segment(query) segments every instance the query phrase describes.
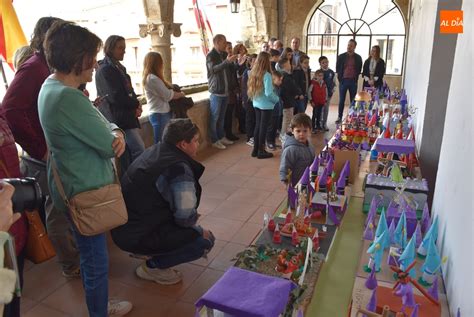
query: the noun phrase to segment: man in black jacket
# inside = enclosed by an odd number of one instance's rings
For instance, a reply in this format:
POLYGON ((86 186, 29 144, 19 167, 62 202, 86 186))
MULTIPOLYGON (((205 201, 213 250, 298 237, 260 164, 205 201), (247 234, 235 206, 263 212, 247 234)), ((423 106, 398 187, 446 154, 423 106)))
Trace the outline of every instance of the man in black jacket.
POLYGON ((350 101, 352 103, 357 92, 358 78, 362 68, 362 60, 361 56, 354 52, 358 43, 353 39, 350 39, 347 46, 347 52, 339 55, 336 64, 336 68, 339 84, 339 107, 338 118, 336 123, 340 123, 342 120, 344 109, 344 105, 347 91, 349 91, 350 101))
POLYGON ((233 144, 233 141, 229 140, 225 137, 224 124, 225 115, 228 101, 229 91, 229 84, 230 72, 233 67, 233 62, 237 59, 238 55, 227 56, 225 50, 227 43, 226 37, 220 33, 213 37, 214 48, 206 55, 206 62, 209 91, 211 93, 210 98, 210 135, 213 147, 220 149, 225 149, 227 145, 233 144))
POLYGON ((200 201, 201 191, 199 180, 204 171, 204 166, 194 160, 199 144, 199 131, 196 125, 189 119, 172 119, 163 132, 163 141, 146 149, 141 156, 134 161, 122 178, 122 190, 128 213, 128 222, 120 227, 113 229, 111 233, 113 240, 120 249, 136 254, 145 255, 152 257, 136 268, 136 273, 140 278, 164 285, 174 284, 180 282, 182 277, 181 273, 171 267, 195 260, 203 256, 212 249, 215 239, 211 232, 196 224, 199 217, 197 210, 200 201))

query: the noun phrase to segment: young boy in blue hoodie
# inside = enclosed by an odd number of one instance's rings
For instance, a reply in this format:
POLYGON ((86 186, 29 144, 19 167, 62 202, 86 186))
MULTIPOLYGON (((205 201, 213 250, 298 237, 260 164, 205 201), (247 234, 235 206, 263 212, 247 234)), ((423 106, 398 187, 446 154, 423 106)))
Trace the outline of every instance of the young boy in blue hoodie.
POLYGON ((310 117, 302 112, 293 117, 290 124, 291 132, 287 134, 287 137, 283 147, 283 151, 281 156, 280 169, 280 180, 286 185, 288 185, 288 172, 291 171, 291 185, 296 185, 302 176, 307 166, 310 166, 314 159, 315 155, 315 151, 313 146, 310 141, 311 130, 312 122, 310 117))

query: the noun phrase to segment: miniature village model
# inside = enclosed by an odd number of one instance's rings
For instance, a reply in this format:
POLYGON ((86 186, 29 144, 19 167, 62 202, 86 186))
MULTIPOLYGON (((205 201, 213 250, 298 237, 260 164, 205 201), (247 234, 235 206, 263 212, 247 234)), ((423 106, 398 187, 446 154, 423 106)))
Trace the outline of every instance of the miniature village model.
MULTIPOLYGON (((417 160, 414 151, 414 136, 406 94, 402 91, 391 92, 386 85, 382 91, 371 89, 358 93, 348 114, 331 139, 327 140, 324 148, 305 171, 297 184, 288 183, 286 200, 273 217, 270 212, 264 215, 262 232, 248 248, 236 255, 235 267, 228 271, 198 302, 198 307, 207 306, 223 313, 245 316, 303 316, 312 298, 318 278, 330 256, 334 239, 343 225, 351 195, 363 201, 362 212, 367 214, 363 225, 362 246, 356 273, 349 313, 341 316, 430 317, 449 316, 446 295, 441 272, 446 259, 441 257, 436 244, 438 237, 438 218, 431 216, 427 201, 428 186, 417 167, 417 160), (271 299, 252 297, 253 291, 241 291, 228 298, 222 295, 243 276, 251 281, 272 279, 280 288, 271 299), (262 312, 262 309, 270 311, 272 305, 265 305, 261 310, 256 303, 273 302, 278 314, 262 312), (367 175, 362 186, 363 175, 358 175, 360 170, 367 175), (242 307, 241 303, 249 301, 250 307, 242 307)), ((345 312, 348 307, 340 307, 340 312, 345 312)), ((291 171, 287 178, 291 181, 291 171)))

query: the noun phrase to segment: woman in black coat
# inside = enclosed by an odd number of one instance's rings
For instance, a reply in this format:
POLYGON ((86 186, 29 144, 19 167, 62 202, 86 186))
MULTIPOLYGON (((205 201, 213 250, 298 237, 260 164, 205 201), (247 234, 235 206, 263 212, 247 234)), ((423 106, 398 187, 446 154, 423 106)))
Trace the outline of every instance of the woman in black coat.
POLYGON ((125 68, 120 62, 124 57, 126 45, 124 37, 113 35, 106 39, 104 46, 104 59, 98 62, 98 68, 95 75, 97 92, 98 96, 102 97, 103 99, 98 108, 102 113, 110 122, 114 123, 125 132, 127 148, 130 153, 132 161, 144 151, 145 146, 139 132, 140 128, 140 124, 138 118, 141 115, 142 109, 133 88, 130 77, 127 73, 125 68))
POLYGON ((364 79, 363 83, 363 87, 372 87, 380 89, 383 85, 383 78, 385 74, 385 69, 386 69, 384 60, 380 58, 380 48, 377 44, 371 48, 370 57, 364 62, 363 69, 363 77, 364 79))

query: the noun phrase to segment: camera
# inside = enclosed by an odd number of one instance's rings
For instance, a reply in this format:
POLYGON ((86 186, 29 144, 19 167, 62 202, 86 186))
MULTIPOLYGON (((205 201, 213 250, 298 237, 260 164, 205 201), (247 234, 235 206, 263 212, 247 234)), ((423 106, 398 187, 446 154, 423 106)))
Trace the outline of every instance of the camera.
POLYGON ((26 210, 33 210, 41 208, 43 204, 43 197, 41 189, 38 183, 35 178, 29 177, 24 178, 7 178, 2 180, 12 185, 15 189, 12 199, 13 211, 16 212, 22 212, 26 210))

